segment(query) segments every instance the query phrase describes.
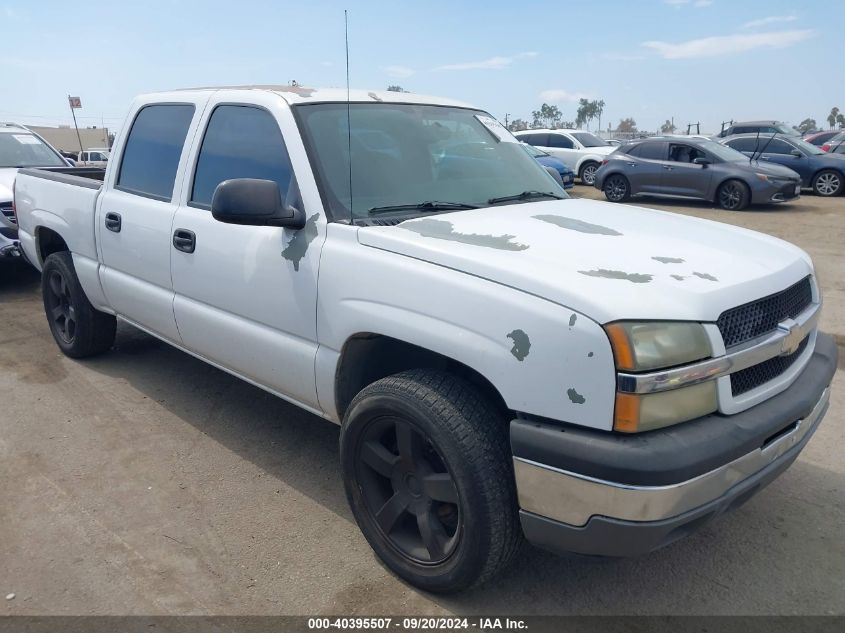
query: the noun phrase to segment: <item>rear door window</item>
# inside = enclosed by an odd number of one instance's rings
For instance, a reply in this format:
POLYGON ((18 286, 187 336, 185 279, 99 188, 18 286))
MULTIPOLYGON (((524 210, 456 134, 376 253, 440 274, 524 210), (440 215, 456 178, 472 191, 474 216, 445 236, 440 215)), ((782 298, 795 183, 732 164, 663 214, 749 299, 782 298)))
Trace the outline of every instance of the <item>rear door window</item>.
POLYGON ((783 141, 775 139, 768 143, 761 141, 761 150, 765 147, 765 154, 782 154, 786 155, 790 154, 794 149, 791 145, 783 141))
POLYGON ((647 142, 643 143, 639 143, 629 150, 626 151, 627 154, 640 158, 648 160, 665 160, 665 143, 659 142, 647 142))
POLYGON ((177 169, 186 137, 194 112, 194 106, 190 104, 163 104, 147 106, 140 110, 133 123, 124 149, 115 188, 131 193, 161 200, 170 201, 172 197, 177 169))
POLYGON ((559 134, 549 134, 548 146, 550 147, 564 149, 574 149, 574 144, 572 140, 566 136, 559 134))
MULTIPOLYGON (((282 200, 284 200, 290 186, 292 170, 290 161, 281 132, 273 116, 267 111, 257 107, 238 105, 221 105, 216 108, 209 120, 198 157, 190 201, 191 205, 206 208, 210 207, 215 188, 224 180, 240 178, 271 180, 278 184, 282 200)), ((381 135, 367 134, 368 141, 377 144, 385 142, 381 135)))

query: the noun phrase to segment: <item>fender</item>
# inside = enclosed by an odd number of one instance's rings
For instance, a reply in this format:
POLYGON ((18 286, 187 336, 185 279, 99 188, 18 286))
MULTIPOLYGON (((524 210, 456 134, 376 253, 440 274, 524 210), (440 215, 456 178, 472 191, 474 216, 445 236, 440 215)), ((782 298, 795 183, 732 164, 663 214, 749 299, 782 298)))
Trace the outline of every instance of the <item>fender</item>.
POLYGON ((334 405, 334 378, 345 342, 362 331, 389 336, 460 362, 484 376, 499 392, 509 409, 594 428, 611 429, 616 382, 612 351, 606 335, 599 324, 580 313, 516 289, 441 266, 357 243, 355 227, 332 223, 321 257, 317 326, 320 346, 316 366, 319 402, 328 416, 338 418, 334 405))

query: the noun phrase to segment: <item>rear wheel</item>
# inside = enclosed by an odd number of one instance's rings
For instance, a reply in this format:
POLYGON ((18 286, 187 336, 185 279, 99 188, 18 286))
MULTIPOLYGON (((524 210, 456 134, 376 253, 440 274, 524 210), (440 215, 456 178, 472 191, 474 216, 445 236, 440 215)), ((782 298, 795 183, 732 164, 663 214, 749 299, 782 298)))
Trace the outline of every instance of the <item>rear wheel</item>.
POLYGON ((103 313, 93 308, 82 289, 75 271, 71 254, 67 250, 49 255, 44 263, 42 274, 42 294, 45 311, 51 331, 56 342, 65 355, 75 358, 81 358, 95 355, 106 351, 113 345, 116 328, 116 320, 114 316, 103 313))
POLYGON ((461 590, 489 579, 511 560, 521 540, 511 454, 509 449, 507 420, 472 385, 453 375, 431 370, 412 370, 382 379, 363 389, 350 404, 342 424, 340 450, 347 497, 359 527, 385 566, 409 583, 427 591, 448 592, 461 590))
POLYGON ((594 185, 596 173, 599 168, 599 164, 594 162, 586 162, 581 168, 579 176, 582 183, 590 186, 594 185))
POLYGON ((630 184, 626 177, 618 174, 613 174, 605 179, 603 190, 608 201, 615 202, 624 202, 630 198, 630 184))
POLYGON ((841 174, 833 170, 823 170, 814 177, 812 184, 812 188, 817 195, 825 197, 832 197, 840 194, 845 186, 845 180, 841 174))
POLYGON ((717 201, 721 208, 732 211, 738 211, 746 208, 750 202, 750 193, 747 185, 739 180, 728 180, 720 186, 717 195, 717 201))

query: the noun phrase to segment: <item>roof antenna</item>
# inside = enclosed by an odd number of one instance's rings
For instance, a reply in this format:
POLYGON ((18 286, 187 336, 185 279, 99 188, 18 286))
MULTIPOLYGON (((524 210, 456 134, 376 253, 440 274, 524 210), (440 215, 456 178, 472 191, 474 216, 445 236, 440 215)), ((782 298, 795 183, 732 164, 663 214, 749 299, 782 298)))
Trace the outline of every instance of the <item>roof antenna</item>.
POLYGON ((346 69, 347 99, 347 129, 349 176, 349 196, 350 224, 352 224, 354 216, 352 202, 352 163, 351 140, 351 126, 350 103, 350 86, 349 63, 348 26, 348 13, 346 9, 344 11, 345 37, 346 69))
POLYGON ((759 149, 759 138, 760 130, 758 126, 757 133, 755 146, 755 150, 751 153, 753 154, 749 157, 749 165, 752 162, 754 157, 759 149))

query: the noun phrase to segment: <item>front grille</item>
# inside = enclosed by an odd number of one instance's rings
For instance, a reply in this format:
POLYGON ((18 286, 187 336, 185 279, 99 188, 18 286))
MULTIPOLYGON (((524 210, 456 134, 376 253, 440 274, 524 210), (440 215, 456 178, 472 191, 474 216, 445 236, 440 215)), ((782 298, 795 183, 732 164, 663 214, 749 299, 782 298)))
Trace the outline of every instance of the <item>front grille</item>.
POLYGON ((788 318, 795 318, 807 308, 812 301, 812 291, 809 276, 783 291, 723 312, 716 322, 727 348, 740 344, 775 330, 780 322, 788 318))
POLYGON ((747 392, 776 378, 788 369, 800 356, 805 350, 810 339, 810 334, 803 339, 794 353, 786 356, 778 356, 743 370, 734 373, 730 375, 732 395, 735 397, 747 392))
POLYGON ((0 203, 0 211, 7 220, 13 224, 16 224, 16 220, 14 212, 11 203, 0 203))

